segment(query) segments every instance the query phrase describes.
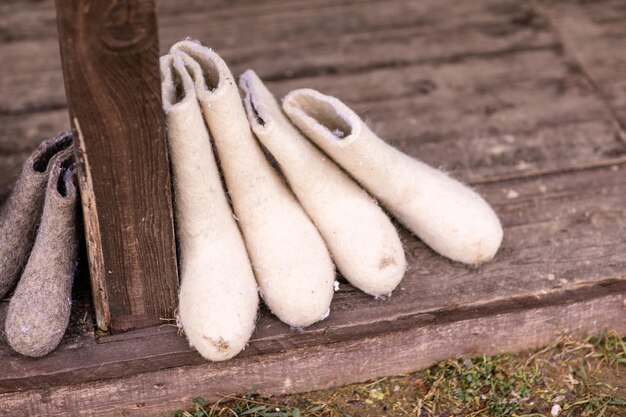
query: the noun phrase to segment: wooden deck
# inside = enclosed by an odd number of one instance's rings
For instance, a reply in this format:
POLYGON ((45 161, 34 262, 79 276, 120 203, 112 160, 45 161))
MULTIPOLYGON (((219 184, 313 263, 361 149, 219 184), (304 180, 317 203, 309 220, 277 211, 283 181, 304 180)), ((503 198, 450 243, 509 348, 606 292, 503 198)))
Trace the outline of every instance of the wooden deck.
MULTIPOLYGON (((44 359, 26 359, 10 351, 0 333, 0 414, 131 416, 164 415, 198 395, 214 399, 222 395, 242 392, 281 393, 315 389, 415 370, 447 357, 527 349, 544 345, 562 333, 598 333, 609 327, 626 333, 626 4, 621 0, 538 2, 487 0, 460 2, 449 0, 215 0, 159 2, 161 49, 188 35, 218 50, 236 74, 253 67, 279 97, 295 87, 312 87, 342 98, 367 118, 378 133, 409 154, 448 171, 476 188, 495 208, 505 227, 504 244, 494 261, 474 269, 442 259, 405 231, 402 235, 411 269, 391 299, 378 302, 343 283, 333 302, 330 318, 304 331, 294 331, 263 312, 249 348, 233 360, 218 364, 205 362, 165 320, 163 326, 98 338, 94 336, 92 311, 84 293, 75 304, 72 326, 60 348, 44 359)), ((5 198, 24 158, 41 139, 69 127, 57 41, 53 1, 4 0, 0 8, 0 200, 5 198)), ((0 319, 8 303, 0 304, 0 319)))

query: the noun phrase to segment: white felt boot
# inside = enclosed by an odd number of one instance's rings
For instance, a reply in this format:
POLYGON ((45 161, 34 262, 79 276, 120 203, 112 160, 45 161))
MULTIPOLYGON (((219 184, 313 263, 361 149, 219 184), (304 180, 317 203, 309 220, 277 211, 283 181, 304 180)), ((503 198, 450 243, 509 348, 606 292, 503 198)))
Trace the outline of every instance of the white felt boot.
POLYGON ((490 206, 474 191, 440 171, 412 158, 386 143, 373 133, 355 113, 339 100, 310 89, 301 89, 290 92, 284 99, 283 108, 294 124, 329 156, 349 173, 384 204, 395 216, 434 250, 450 259, 468 264, 475 264, 491 259, 497 251, 502 241, 503 231, 498 218, 490 206))
POLYGON ((321 236, 290 190, 268 161, 250 128, 237 86, 230 71, 222 59, 214 52, 193 41, 184 41, 172 46, 172 53, 181 52, 188 69, 195 82, 196 90, 211 136, 214 141, 227 187, 248 251, 263 299, 274 314, 284 322, 293 327, 305 327, 327 317, 332 299, 335 275, 333 263, 321 236))
POLYGON ((402 279, 406 269, 406 261, 398 234, 390 220, 372 198, 344 173, 341 169, 306 140, 292 125, 280 109, 279 105, 254 72, 249 70, 240 77, 240 86, 245 95, 244 102, 250 123, 256 135, 278 162, 292 189, 321 232, 342 275, 355 286, 367 293, 375 296, 388 295, 402 279))
POLYGON ((216 361, 228 359, 244 349, 253 331, 258 307, 258 296, 256 284, 243 240, 227 201, 195 91, 193 83, 181 59, 168 55, 161 58, 162 87, 163 105, 166 116, 169 145, 174 181, 176 223, 180 249, 181 284, 179 298, 179 319, 190 342, 205 358, 216 361))

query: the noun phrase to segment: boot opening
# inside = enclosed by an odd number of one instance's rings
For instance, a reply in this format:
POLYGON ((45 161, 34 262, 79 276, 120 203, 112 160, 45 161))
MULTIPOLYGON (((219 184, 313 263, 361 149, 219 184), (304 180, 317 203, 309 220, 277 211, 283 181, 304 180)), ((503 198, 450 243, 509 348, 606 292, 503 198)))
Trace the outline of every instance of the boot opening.
POLYGON ((293 98, 294 106, 302 110, 305 114, 313 119, 328 130, 333 135, 339 140, 343 139, 352 133, 352 129, 349 123, 340 115, 335 107, 331 103, 306 94, 299 94, 293 98))
MULTIPOLYGON (((188 45, 181 45, 179 50, 185 53, 199 64, 206 88, 210 91, 214 91, 218 88, 220 81, 220 74, 216 64, 211 58, 195 50, 195 48, 188 45)), ((189 71, 192 77, 194 77, 194 71, 189 71)), ((199 81, 194 79, 195 82, 199 81)))
POLYGON ((63 150, 69 147, 72 143, 72 134, 66 133, 63 137, 58 140, 50 146, 46 148, 38 155, 34 158, 33 163, 33 170, 42 173, 46 171, 48 167, 50 161, 54 155, 63 150))

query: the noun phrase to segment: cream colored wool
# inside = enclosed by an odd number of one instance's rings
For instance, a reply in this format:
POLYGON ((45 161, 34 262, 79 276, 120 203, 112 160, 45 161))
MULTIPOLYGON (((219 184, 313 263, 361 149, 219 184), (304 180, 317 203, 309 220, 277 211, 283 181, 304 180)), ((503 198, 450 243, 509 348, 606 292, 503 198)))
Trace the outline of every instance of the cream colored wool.
POLYGON ((40 221, 44 203, 44 197, 52 158, 58 153, 72 144, 72 136, 70 132, 64 132, 43 142, 30 156, 25 162, 20 176, 10 196, 0 209, 0 299, 4 297, 11 288, 21 273, 33 245, 37 228, 40 221))
POLYGON ((434 250, 450 259, 468 264, 476 264, 492 259, 502 242, 503 232, 499 219, 485 200, 468 187, 440 171, 412 158, 387 144, 372 132, 360 117, 339 100, 310 89, 301 89, 290 92, 284 99, 283 108, 294 124, 330 157, 341 166, 375 196, 403 223, 434 250))
POLYGON ((353 181, 335 164, 312 145, 293 127, 281 110, 277 102, 253 71, 248 70, 240 78, 240 87, 245 92, 244 102, 250 123, 256 135, 278 162, 292 189, 321 232, 342 275, 356 287, 369 294, 376 296, 388 295, 398 285, 406 270, 406 262, 401 242, 393 224, 372 198, 353 181))
POLYGON ((41 222, 30 257, 10 302, 5 323, 7 340, 12 349, 21 354, 32 357, 41 357, 53 351, 62 339, 68 326, 71 309, 71 294, 77 260, 78 244, 76 229, 77 193, 74 180, 73 150, 67 149, 53 159, 45 195, 45 201, 41 222))
POLYGON ((205 358, 216 361, 229 359, 244 349, 254 329, 258 306, 257 288, 244 243, 228 203, 192 81, 180 57, 165 55, 161 60, 163 106, 166 117, 171 164, 173 169, 177 234, 179 240, 181 283, 179 298, 179 320, 190 342, 205 358))
POLYGON ((217 151, 230 198, 245 241, 262 297, 270 309, 280 320, 293 327, 306 327, 326 317, 332 300, 335 275, 334 266, 322 237, 289 189, 268 161, 250 128, 237 86, 230 71, 225 63, 215 52, 192 41, 183 41, 173 46, 172 51, 185 52, 184 59, 195 83, 196 90, 209 130, 217 151))

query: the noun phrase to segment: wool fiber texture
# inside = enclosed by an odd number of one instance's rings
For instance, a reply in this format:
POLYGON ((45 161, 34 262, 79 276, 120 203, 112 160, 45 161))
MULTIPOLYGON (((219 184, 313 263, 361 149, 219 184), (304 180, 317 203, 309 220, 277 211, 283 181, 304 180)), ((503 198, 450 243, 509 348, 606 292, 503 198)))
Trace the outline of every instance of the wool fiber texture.
POLYGON ((473 190, 444 173, 418 160, 412 158, 386 143, 370 130, 360 117, 339 100, 310 89, 301 89, 290 92, 283 100, 283 108, 293 123, 333 160, 341 166, 384 205, 400 221, 438 253, 453 260, 468 264, 476 264, 489 260, 496 254, 503 237, 503 231, 499 219, 487 202, 473 190))
POLYGON ((51 168, 51 161, 57 153, 69 147, 72 142, 71 132, 64 132, 43 142, 30 156, 25 162, 21 173, 10 196, 0 209, 0 299, 4 297, 18 278, 23 269, 34 242, 37 228, 41 219, 49 173, 51 168))
POLYGON ((41 357, 53 351, 61 341, 69 323, 72 302, 71 294, 77 260, 78 240, 76 229, 77 193, 75 179, 72 149, 67 149, 54 157, 45 192, 45 200, 41 222, 32 251, 9 305, 5 326, 7 340, 12 349, 23 355, 33 357, 41 357))
POLYGON ((322 237, 276 170, 269 163, 250 127, 235 80, 226 64, 215 52, 192 41, 183 41, 173 46, 172 50, 184 53, 183 58, 195 82, 196 90, 211 137, 215 145, 228 191, 252 264, 262 298, 273 313, 281 320, 292 327, 301 328, 313 324, 326 316, 334 293, 333 288, 335 273, 333 264, 322 237))
POLYGON ((179 243, 181 284, 179 295, 179 320, 191 345, 206 359, 217 361, 229 359, 244 349, 254 329, 258 306, 258 296, 257 287, 244 243, 225 194, 207 130, 196 95, 193 82, 180 56, 166 55, 161 60, 163 106, 166 116, 169 149, 174 181, 176 228, 179 243))
POLYGON ((248 70, 240 78, 240 87, 244 93, 244 101, 249 121, 256 135, 276 160, 293 191, 321 233, 341 274, 354 286, 373 296, 388 296, 402 279, 406 270, 406 259, 397 231, 387 216, 372 198, 351 179, 333 162, 308 141, 289 121, 272 95, 253 71, 248 70))

